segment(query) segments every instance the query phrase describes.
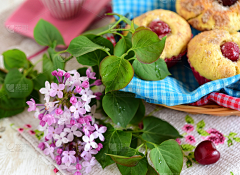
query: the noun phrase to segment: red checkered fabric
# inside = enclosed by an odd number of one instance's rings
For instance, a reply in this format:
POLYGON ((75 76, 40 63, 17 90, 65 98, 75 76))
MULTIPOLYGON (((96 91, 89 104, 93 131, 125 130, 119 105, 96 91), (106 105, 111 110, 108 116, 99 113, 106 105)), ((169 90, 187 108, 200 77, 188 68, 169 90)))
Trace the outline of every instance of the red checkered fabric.
POLYGON ((194 103, 189 104, 195 106, 200 106, 213 103, 214 102, 221 106, 228 108, 229 108, 240 111, 240 98, 236 98, 222 93, 214 92, 213 92, 194 103))
POLYGON ((113 34, 105 34, 102 36, 112 42, 112 43, 115 47, 116 44, 116 41, 113 34))

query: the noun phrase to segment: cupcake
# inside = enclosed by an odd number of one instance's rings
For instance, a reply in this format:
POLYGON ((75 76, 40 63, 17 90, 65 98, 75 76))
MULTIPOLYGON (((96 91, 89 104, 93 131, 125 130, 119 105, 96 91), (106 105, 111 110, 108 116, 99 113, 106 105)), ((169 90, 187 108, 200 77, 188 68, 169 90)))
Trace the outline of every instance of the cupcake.
POLYGON ((174 65, 179 61, 180 61, 182 56, 186 53, 187 45, 190 40, 192 36, 191 31, 191 29, 188 23, 181 17, 177 14, 171 11, 159 9, 157 10, 150 11, 134 19, 134 23, 139 26, 143 26, 149 28, 158 35, 160 39, 164 37, 165 36, 167 36, 165 47, 160 57, 162 59, 164 59, 168 66, 169 67, 173 66, 174 65))
POLYGON ((194 75, 196 79, 199 83, 201 85, 209 81, 221 79, 231 77, 240 74, 240 62, 239 55, 240 37, 240 33, 237 32, 233 33, 229 33, 228 31, 215 29, 215 30, 202 32, 196 36, 189 42, 188 46, 188 50, 187 57, 188 55, 188 60, 193 71, 194 75))
POLYGON ((239 30, 240 30, 240 14, 239 16, 240 8, 240 0, 176 0, 176 10, 178 14, 188 21, 188 23, 198 30, 203 31, 217 29, 222 29, 226 30, 230 32, 235 32, 239 30))

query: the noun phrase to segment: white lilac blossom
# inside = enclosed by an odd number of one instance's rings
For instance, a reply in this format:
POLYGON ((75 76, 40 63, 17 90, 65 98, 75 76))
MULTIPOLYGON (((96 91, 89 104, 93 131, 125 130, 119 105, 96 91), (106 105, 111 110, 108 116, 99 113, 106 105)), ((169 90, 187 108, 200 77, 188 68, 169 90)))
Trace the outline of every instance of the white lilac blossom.
POLYGON ((91 167, 96 164, 96 160, 94 156, 104 147, 101 143, 96 143, 95 139, 99 138, 99 140, 104 141, 103 133, 108 129, 104 126, 96 125, 94 116, 97 116, 96 112, 96 105, 92 106, 91 101, 95 98, 99 101, 102 94, 99 92, 92 93, 91 86, 101 86, 101 80, 97 80, 95 76, 96 74, 89 69, 87 69, 86 74, 88 76, 82 76, 75 70, 66 72, 66 71, 59 69, 57 71, 53 71, 52 75, 56 77, 58 83, 45 82, 45 87, 40 89, 40 93, 44 95, 45 104, 36 104, 34 100, 28 101, 29 108, 28 111, 35 111, 34 117, 40 120, 38 129, 44 132, 44 141, 39 144, 39 147, 45 154, 50 156, 58 164, 61 169, 66 170, 75 175, 80 175, 82 167, 85 167, 86 174, 91 171, 91 167), (95 82, 91 84, 88 83, 90 79, 94 80, 95 82))

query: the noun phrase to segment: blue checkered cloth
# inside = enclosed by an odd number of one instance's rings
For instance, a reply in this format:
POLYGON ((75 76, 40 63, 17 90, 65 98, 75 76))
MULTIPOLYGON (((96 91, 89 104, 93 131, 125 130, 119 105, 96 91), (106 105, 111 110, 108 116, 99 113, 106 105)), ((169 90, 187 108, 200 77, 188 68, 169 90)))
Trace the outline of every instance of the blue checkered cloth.
MULTIPOLYGON (((173 106, 182 104, 186 104, 195 102, 212 92, 216 92, 218 91, 229 95, 235 97, 240 97, 240 75, 238 75, 228 78, 209 82, 201 86, 200 87, 197 81, 196 81, 188 62, 186 57, 187 56, 183 57, 181 62, 180 62, 169 70, 172 75, 160 81, 147 81, 134 77, 127 87, 123 88, 121 91, 136 93, 136 98, 140 98, 150 103, 159 104, 164 104, 169 106, 173 106)), ((114 12, 123 15, 130 14, 131 19, 140 15, 148 11, 156 9, 165 9, 175 11, 175 0, 113 0, 113 8, 114 12)), ((195 35, 200 32, 192 28, 193 35, 195 35)))

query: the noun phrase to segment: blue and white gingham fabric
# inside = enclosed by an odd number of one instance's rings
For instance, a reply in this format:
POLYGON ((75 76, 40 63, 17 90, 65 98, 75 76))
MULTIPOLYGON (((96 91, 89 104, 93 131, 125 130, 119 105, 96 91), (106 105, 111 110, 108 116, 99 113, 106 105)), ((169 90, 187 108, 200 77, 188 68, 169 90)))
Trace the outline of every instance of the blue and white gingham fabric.
MULTIPOLYGON (((195 79, 190 67, 185 56, 177 65, 169 69, 172 75, 160 81, 147 81, 134 77, 127 87, 124 88, 120 91, 130 92, 135 93, 137 98, 141 98, 150 103, 159 104, 164 104, 170 106, 178 105, 183 104, 193 103, 212 92, 219 91, 234 97, 240 97, 240 75, 207 83, 199 87, 199 85, 195 79)), ((140 15, 148 11, 156 9, 165 9, 175 11, 175 0, 113 0, 113 8, 114 12, 123 15, 130 14, 131 19, 140 15)), ((200 32, 198 30, 192 29, 193 36, 200 32)))

